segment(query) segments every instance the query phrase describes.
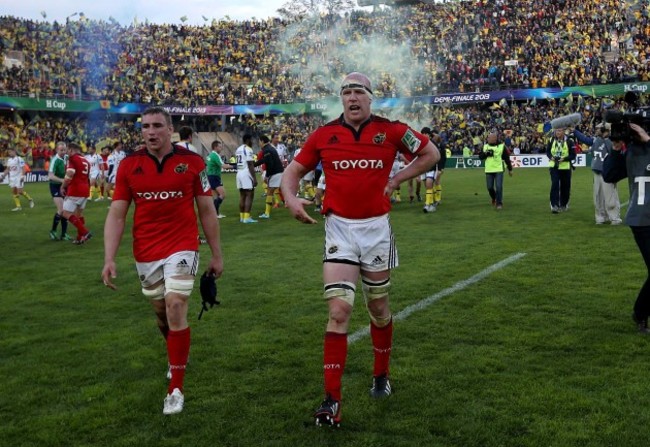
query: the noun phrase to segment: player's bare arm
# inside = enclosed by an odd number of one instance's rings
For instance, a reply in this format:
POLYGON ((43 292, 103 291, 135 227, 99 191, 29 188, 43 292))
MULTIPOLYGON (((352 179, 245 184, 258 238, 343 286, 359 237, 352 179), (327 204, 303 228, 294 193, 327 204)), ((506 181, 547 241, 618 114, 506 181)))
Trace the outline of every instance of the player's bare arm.
POLYGON ((289 165, 285 170, 283 174, 280 188, 285 199, 285 203, 292 215, 298 220, 304 223, 314 224, 317 223, 305 210, 305 205, 311 204, 311 202, 298 198, 297 195, 300 179, 309 171, 304 166, 294 160, 289 165))
POLYGON ((104 250, 105 254, 104 265, 102 272, 102 280, 106 286, 114 290, 118 287, 111 281, 117 277, 117 270, 115 262, 115 258, 121 241, 125 226, 125 222, 127 213, 130 203, 124 200, 114 200, 111 204, 104 226, 104 250))
POLYGON ((218 279, 223 273, 223 259, 220 242, 220 227, 213 201, 211 196, 198 196, 196 199, 197 208, 203 231, 212 254, 207 270, 215 275, 218 279))

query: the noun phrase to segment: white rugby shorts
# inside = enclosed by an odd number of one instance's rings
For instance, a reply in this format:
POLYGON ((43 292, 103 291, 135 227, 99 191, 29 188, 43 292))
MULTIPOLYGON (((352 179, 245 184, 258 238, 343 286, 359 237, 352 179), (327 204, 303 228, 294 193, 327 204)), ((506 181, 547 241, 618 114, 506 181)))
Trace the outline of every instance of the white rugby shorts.
POLYGON ((248 170, 242 170, 237 172, 236 181, 237 189, 251 190, 255 188, 254 187, 253 178, 248 170))
POLYGON ((84 210, 87 202, 87 197, 81 197, 65 196, 63 203, 63 210, 68 212, 73 213, 78 209, 84 210))
POLYGON ((282 173, 277 173, 279 174, 275 174, 268 178, 268 187, 271 188, 279 188, 281 183, 282 175, 282 173))
POLYGON ((423 181, 427 179, 430 179, 435 180, 437 174, 437 170, 435 169, 428 171, 420 175, 420 180, 423 181))
POLYGON ((24 177, 19 175, 20 176, 9 176, 8 180, 8 184, 10 188, 15 188, 22 189, 24 186, 24 177))
POLYGON ((365 219, 347 219, 329 213, 326 219, 325 226, 325 244, 323 262, 332 262, 343 261, 353 264, 359 265, 362 270, 375 272, 388 270, 398 266, 398 256, 394 236, 390 225, 388 213, 382 216, 365 219))
POLYGON ((165 259, 149 262, 136 262, 136 269, 143 288, 147 288, 158 283, 167 278, 178 276, 190 275, 195 276, 199 265, 199 251, 182 251, 171 255, 165 259))
POLYGON ((314 180, 315 176, 315 172, 312 170, 305 174, 305 176, 301 179, 308 182, 312 182, 314 180))

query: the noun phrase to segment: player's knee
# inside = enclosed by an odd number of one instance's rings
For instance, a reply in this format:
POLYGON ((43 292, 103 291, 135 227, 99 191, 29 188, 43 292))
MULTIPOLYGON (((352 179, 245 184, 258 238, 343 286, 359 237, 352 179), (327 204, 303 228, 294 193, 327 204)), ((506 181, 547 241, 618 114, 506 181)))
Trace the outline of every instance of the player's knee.
POLYGON ((378 281, 374 281, 369 279, 365 277, 362 277, 362 290, 366 305, 375 300, 384 298, 388 297, 388 294, 391 288, 390 277, 384 280, 378 281))
POLYGON ((194 283, 194 279, 180 279, 171 277, 173 278, 165 278, 165 285, 166 293, 173 293, 181 295, 187 297, 189 297, 193 289, 194 283))
POLYGON ((343 301, 353 307, 354 302, 356 287, 354 283, 348 282, 339 282, 337 283, 331 283, 325 284, 324 289, 324 296, 325 300, 330 300, 335 298, 339 299, 343 301))
POLYGON ((159 300, 164 299, 165 291, 165 284, 161 282, 158 286, 150 289, 142 288, 142 294, 150 300, 159 300))

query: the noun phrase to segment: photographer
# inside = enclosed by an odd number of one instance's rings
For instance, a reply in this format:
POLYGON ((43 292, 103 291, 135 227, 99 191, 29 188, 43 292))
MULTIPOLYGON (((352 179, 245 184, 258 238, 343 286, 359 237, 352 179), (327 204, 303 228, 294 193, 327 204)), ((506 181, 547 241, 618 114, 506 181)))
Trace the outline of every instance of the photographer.
POLYGON ((491 203, 497 210, 501 210, 503 206, 503 188, 504 162, 507 167, 509 175, 512 176, 512 165, 510 159, 509 152, 506 148, 504 143, 498 143, 498 135, 496 131, 491 131, 488 137, 487 142, 479 154, 479 158, 485 161, 486 187, 491 198, 491 203))
POLYGON ((629 206, 625 219, 625 223, 630 226, 636 243, 641 253, 649 273, 639 293, 635 303, 632 317, 638 328, 639 332, 646 334, 650 333, 648 326, 648 317, 650 313, 650 196, 645 193, 647 178, 647 167, 650 163, 650 137, 647 130, 637 124, 629 123, 630 138, 625 140, 616 136, 612 125, 613 151, 605 160, 603 168, 603 177, 606 182, 615 183, 627 176, 630 190, 629 206))
POLYGON ((590 147, 589 152, 592 156, 591 168, 593 173, 593 198, 595 209, 595 220, 596 224, 603 224, 609 221, 613 225, 619 225, 623 222, 620 217, 620 202, 618 194, 617 185, 605 182, 602 175, 604 160, 609 156, 612 146, 612 142, 609 137, 611 127, 611 123, 601 123, 596 126, 596 134, 594 138, 588 137, 577 129, 574 130, 574 136, 580 143, 584 143, 590 147))
POLYGON ((550 199, 551 211, 554 214, 567 210, 570 197, 572 166, 572 162, 576 159, 575 145, 573 139, 565 135, 565 128, 561 127, 554 130, 554 136, 547 145, 546 154, 549 159, 549 169, 551 180, 550 199))

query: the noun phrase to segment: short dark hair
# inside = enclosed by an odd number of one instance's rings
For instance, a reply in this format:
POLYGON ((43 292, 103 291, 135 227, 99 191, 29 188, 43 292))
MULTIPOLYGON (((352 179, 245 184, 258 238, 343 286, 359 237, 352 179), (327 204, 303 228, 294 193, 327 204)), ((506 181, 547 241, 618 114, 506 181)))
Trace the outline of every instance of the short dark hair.
POLYGON ((213 149, 218 146, 221 145, 221 141, 217 140, 214 140, 211 144, 211 148, 213 148, 213 149))
POLYGON ((262 143, 266 144, 270 142, 270 139, 265 135, 261 135, 259 138, 262 143))
POLYGON ((191 127, 187 126, 182 126, 179 130, 179 136, 181 140, 186 140, 192 137, 193 131, 191 127))
POLYGON ((148 115, 161 114, 165 117, 165 120, 167 125, 171 125, 172 123, 171 115, 163 108, 158 106, 154 106, 147 108, 142 114, 142 116, 148 115))

